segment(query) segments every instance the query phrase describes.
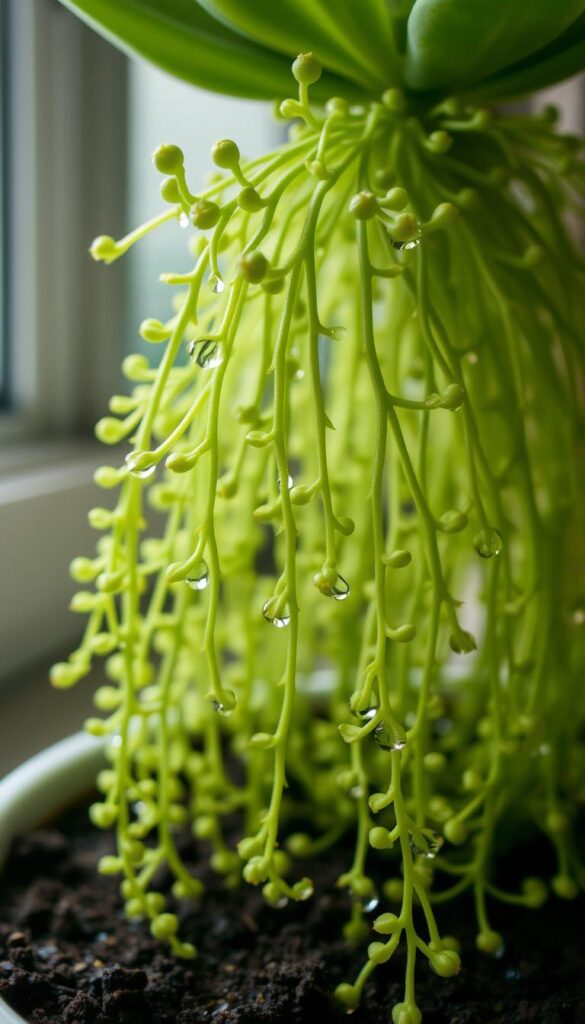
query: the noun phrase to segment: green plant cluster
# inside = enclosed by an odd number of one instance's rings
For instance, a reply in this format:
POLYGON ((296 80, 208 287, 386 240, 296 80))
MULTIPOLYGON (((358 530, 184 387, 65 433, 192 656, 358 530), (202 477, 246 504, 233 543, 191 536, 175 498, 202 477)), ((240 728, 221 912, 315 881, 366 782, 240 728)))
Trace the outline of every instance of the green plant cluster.
POLYGON ((334 97, 321 109, 308 101, 322 68, 312 54, 301 54, 292 65, 299 95, 280 104, 279 117, 292 121, 287 144, 268 156, 245 162, 231 139, 218 141, 210 154, 216 169, 204 189, 192 193, 179 147, 162 144, 154 154, 165 211, 123 239, 97 238, 90 252, 110 264, 166 220, 188 228, 193 269, 160 277, 175 291, 169 321, 145 320, 139 329, 154 355, 132 354, 122 363, 130 393, 114 396, 95 432, 115 457, 96 471, 96 483, 114 497, 88 515, 99 536, 96 557, 75 559, 71 574, 82 586, 70 607, 89 616, 80 648, 51 671, 54 685, 67 688, 89 673, 95 657, 104 657, 107 683, 97 689, 89 732, 108 737, 109 766, 98 777, 103 799, 90 808, 96 826, 117 829, 117 855, 102 859, 100 871, 120 876, 128 916, 148 918, 152 932, 185 958, 196 955, 152 880, 163 864, 171 869, 176 897, 197 900, 202 888, 180 859, 174 833, 187 826, 211 846, 211 865, 229 885, 258 884, 273 907, 313 895, 303 862, 353 835, 354 853, 338 883, 347 891, 346 940, 367 945, 362 973, 336 991, 348 1012, 356 1007, 368 976, 404 942, 407 952, 404 1000, 392 1010, 394 1024, 419 1023, 414 984, 417 955, 445 978, 460 970, 456 939, 439 929, 449 918, 442 904, 465 892, 474 898, 479 949, 497 955, 504 940, 490 925, 489 899, 540 907, 548 884, 527 872, 520 892, 504 892, 494 870, 494 851, 503 836, 543 831, 556 851, 555 894, 570 900, 585 880, 571 835, 575 808, 584 801, 583 598, 575 566, 582 549, 577 446, 581 417, 583 264, 562 218, 582 205, 585 177, 576 138, 556 133, 554 112, 503 118, 458 100, 443 100, 423 116, 397 88, 360 107, 334 97), (236 849, 225 840, 224 820, 237 814, 242 833, 236 849), (378 892, 371 877, 373 866, 388 879, 378 892), (118 443, 132 446, 120 465, 118 443))

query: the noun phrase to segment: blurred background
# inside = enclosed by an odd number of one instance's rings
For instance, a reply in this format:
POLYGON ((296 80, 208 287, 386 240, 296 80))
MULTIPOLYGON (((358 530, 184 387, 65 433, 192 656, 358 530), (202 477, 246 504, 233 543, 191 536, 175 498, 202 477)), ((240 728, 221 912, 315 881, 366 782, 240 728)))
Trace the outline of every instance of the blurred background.
MULTIPOLYGON (((168 316, 169 290, 157 283, 160 271, 187 269, 187 234, 175 222, 167 225, 110 268, 93 263, 86 250, 95 236, 102 233, 119 237, 160 210, 159 177, 149 157, 159 142, 174 142, 184 150, 189 183, 194 192, 212 168, 208 150, 219 137, 235 137, 243 154, 252 157, 278 144, 283 133, 267 105, 217 96, 177 82, 149 66, 129 60, 79 22, 55 0, 0 0, 0 775, 52 741, 75 731, 91 709, 92 677, 81 681, 73 691, 53 692, 48 683, 48 667, 75 646, 82 622, 66 608, 75 588, 68 576, 68 563, 77 554, 92 554, 97 535, 87 525, 87 509, 103 502, 92 482, 93 468, 109 458, 93 437, 93 423, 107 411, 108 395, 122 387, 119 368, 123 356, 138 346, 137 328, 142 318, 168 316)), ((583 132, 583 80, 548 91, 532 103, 557 103, 565 130, 583 132)))

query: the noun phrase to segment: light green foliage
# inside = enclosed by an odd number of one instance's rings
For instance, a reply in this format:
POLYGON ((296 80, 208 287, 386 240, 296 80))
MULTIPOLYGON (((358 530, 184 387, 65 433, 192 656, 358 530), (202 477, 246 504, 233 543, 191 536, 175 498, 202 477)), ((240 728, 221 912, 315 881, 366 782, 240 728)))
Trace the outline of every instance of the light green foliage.
POLYGON ((366 963, 354 984, 339 985, 336 997, 351 1011, 372 971, 405 943, 407 959, 404 1001, 393 1008, 394 1024, 419 1024, 413 981, 417 953, 443 978, 460 970, 455 941, 440 933, 434 908, 468 890, 474 896, 480 950, 497 954, 503 939, 489 926, 488 897, 536 908, 546 897, 545 885, 529 873, 517 894, 496 887, 493 851, 503 833, 533 826, 547 834, 559 863, 551 886, 562 899, 574 896, 582 873, 571 842, 572 809, 583 796, 583 604, 574 567, 579 554, 577 456, 583 266, 561 217, 582 199, 585 181, 574 138, 558 136, 549 116, 499 118, 452 100, 418 115, 395 89, 380 102, 349 109, 341 100, 313 110, 307 96, 317 70, 309 59, 298 65, 299 96, 285 102, 297 120, 281 150, 248 163, 230 139, 215 145, 212 159, 227 172, 193 195, 177 148, 156 150, 168 208, 121 241, 101 240, 90 251, 108 263, 165 221, 194 222, 192 271, 161 275, 174 292, 168 323, 145 319, 140 329, 154 355, 127 356, 122 369, 131 386, 96 428, 106 445, 128 438, 132 449, 96 472, 109 504, 91 511, 90 522, 101 533, 95 557, 75 559, 71 574, 84 586, 71 605, 89 617, 80 649, 52 671, 55 686, 72 686, 102 654, 108 681, 95 695, 104 717, 87 725, 112 737, 91 818, 100 827, 117 826, 117 855, 100 862, 102 872, 120 871, 128 915, 149 919, 152 932, 182 956, 194 956, 162 894, 150 891, 156 871, 167 864, 179 899, 198 899, 202 884, 190 876, 175 845, 175 831, 189 821, 227 885, 257 884, 273 907, 312 896, 301 862, 325 852, 348 832, 356 850, 338 884, 347 892, 347 941, 368 942, 366 963), (226 843, 223 820, 238 814, 242 828, 236 851, 226 843), (388 879, 377 893, 371 874, 388 879))
POLYGON ((289 62, 300 50, 318 53, 325 70, 313 93, 321 101, 335 95, 354 99, 378 97, 388 87, 400 87, 424 98, 426 103, 462 90, 475 102, 517 96, 550 85, 582 70, 585 65, 585 0, 276 0, 218 0, 60 0, 127 53, 142 56, 180 78, 223 93, 276 100, 288 92, 289 62))

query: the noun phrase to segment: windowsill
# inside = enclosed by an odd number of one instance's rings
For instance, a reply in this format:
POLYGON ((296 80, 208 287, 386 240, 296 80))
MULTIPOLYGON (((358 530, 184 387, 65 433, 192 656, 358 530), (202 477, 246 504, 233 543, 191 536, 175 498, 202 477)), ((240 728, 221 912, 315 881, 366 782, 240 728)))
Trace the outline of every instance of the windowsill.
POLYGON ((42 663, 53 651, 75 647, 82 627, 79 617, 68 611, 69 602, 76 587, 69 578, 68 565, 76 555, 93 553, 97 534, 88 526, 87 513, 93 505, 112 502, 93 483, 93 470, 108 457, 102 446, 89 441, 24 441, 4 446, 0 463, 0 606, 0 649, 3 655, 0 670, 0 688, 13 678, 18 678, 33 665, 42 663))
POLYGON ((24 675, 17 683, 1 694, 2 741, 0 745, 0 778, 46 747, 79 730, 85 718, 92 713, 91 695, 94 689, 94 682, 90 676, 73 689, 63 692, 54 690, 48 683, 48 667, 24 675))
MULTIPOLYGON (((104 448, 91 438, 75 439, 64 438, 44 439, 32 436, 23 430, 18 434, 16 425, 14 433, 7 433, 0 452, 0 504, 3 498, 2 491, 9 482, 12 486, 26 475, 48 473, 57 477, 64 469, 74 466, 97 466, 104 457, 104 448)), ((4 425, 0 419, 0 433, 3 433, 4 425)))

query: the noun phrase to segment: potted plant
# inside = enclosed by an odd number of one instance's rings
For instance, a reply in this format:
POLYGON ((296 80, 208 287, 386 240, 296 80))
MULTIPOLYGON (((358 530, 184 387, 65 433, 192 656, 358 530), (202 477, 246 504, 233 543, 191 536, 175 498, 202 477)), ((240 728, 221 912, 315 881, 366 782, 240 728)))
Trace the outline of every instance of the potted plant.
POLYGON ((50 673, 55 687, 72 687, 102 657, 108 682, 98 688, 89 733, 108 738, 109 766, 97 776, 101 796, 89 809, 94 826, 116 831, 116 851, 100 860, 100 873, 118 876, 128 917, 141 919, 178 959, 197 957, 167 900, 200 901, 203 887, 182 859, 176 836, 187 827, 210 844, 210 867, 228 886, 257 885, 272 908, 312 899, 314 887, 302 861, 354 846, 337 884, 348 895, 344 940, 363 949, 363 967, 335 988, 337 1004, 352 1013, 376 968, 404 949, 404 993, 386 1008, 395 1024, 420 1024, 414 965, 424 960, 443 978, 460 972, 457 938, 450 935, 450 900, 465 894, 474 901, 478 950, 497 957, 504 941, 491 919, 494 900, 538 908, 551 890, 562 900, 574 899, 584 879, 574 837, 575 811, 583 795, 583 588, 575 568, 582 549, 578 444, 582 413, 582 260, 565 217, 582 204, 584 179, 580 140, 555 129, 555 113, 501 114, 492 107, 581 70, 585 44, 582 2, 540 2, 528 14, 501 2, 309 3, 163 0, 67 0, 66 4, 124 48, 207 88, 278 101, 277 116, 290 124, 288 143, 262 158, 246 162, 234 140, 220 139, 211 151, 214 172, 205 186, 191 181, 179 146, 164 143, 153 154, 161 180, 162 212, 121 240, 99 236, 91 256, 109 265, 166 220, 192 227, 193 268, 160 278, 173 290, 169 320, 144 319, 139 330, 154 356, 130 355, 122 363, 130 393, 114 396, 95 433, 105 445, 130 444, 95 474, 107 497, 89 516, 99 536, 95 557, 79 557, 70 568, 80 587, 71 607, 88 617, 80 647, 50 673), (550 879, 536 878, 530 864, 513 892, 496 872, 497 852, 536 831, 544 834, 556 857, 550 879), (171 894, 152 887, 163 866, 172 875, 171 894))

